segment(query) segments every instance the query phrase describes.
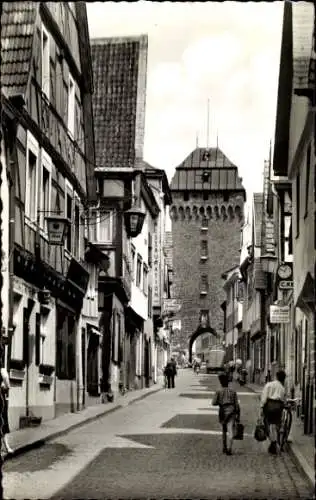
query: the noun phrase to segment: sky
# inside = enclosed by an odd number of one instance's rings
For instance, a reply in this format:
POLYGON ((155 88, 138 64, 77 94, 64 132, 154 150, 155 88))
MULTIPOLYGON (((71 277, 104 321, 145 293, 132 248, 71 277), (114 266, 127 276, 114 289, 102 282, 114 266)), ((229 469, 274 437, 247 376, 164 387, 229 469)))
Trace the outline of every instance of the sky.
POLYGON ((90 38, 147 34, 149 40, 144 154, 144 160, 154 166, 165 170, 170 182, 176 167, 196 148, 197 138, 199 147, 215 146, 218 138, 218 145, 229 159, 237 165, 249 198, 253 192, 262 191, 264 159, 268 159, 270 142, 274 136, 283 8, 283 2, 228 2, 183 3, 139 1, 135 3, 119 2, 87 3, 90 38), (208 100, 209 104, 209 141, 207 135, 208 100))

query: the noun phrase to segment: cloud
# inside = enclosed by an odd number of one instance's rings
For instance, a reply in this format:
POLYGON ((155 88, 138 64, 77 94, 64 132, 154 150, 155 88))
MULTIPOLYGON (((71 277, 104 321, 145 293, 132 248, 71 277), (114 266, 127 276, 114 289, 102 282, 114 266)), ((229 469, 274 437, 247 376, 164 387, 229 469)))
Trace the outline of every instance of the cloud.
POLYGON ((214 146, 218 129, 220 147, 238 166, 248 190, 261 189, 263 162, 269 151, 269 142, 274 133, 283 5, 283 2, 256 2, 190 3, 156 2, 117 3, 108 2, 87 5, 91 37, 149 33, 149 45, 146 119, 144 152, 146 161, 158 167, 165 168, 170 180, 176 167, 195 148, 197 131, 199 135, 200 146, 206 145, 206 130, 207 100, 210 99, 210 141, 214 146))

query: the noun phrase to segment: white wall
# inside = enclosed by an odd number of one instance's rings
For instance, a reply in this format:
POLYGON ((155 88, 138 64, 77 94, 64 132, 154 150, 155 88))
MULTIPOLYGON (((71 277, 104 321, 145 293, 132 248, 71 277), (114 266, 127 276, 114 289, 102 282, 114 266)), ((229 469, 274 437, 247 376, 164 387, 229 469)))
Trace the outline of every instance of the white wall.
POLYGON ((1 142, 1 162, 2 166, 1 179, 1 189, 0 193, 3 206, 1 217, 2 246, 1 249, 2 254, 1 267, 1 271, 3 282, 1 292, 2 307, 1 314, 2 324, 8 334, 9 306, 9 230, 9 188, 6 168, 5 145, 3 139, 1 142))

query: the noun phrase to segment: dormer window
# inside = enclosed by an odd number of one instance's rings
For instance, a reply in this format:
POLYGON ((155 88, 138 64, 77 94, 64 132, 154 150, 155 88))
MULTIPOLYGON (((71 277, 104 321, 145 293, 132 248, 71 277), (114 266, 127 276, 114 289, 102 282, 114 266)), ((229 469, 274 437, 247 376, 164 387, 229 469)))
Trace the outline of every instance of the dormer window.
POLYGON ((202 161, 209 161, 210 159, 210 152, 209 150, 205 150, 203 153, 202 157, 202 161))

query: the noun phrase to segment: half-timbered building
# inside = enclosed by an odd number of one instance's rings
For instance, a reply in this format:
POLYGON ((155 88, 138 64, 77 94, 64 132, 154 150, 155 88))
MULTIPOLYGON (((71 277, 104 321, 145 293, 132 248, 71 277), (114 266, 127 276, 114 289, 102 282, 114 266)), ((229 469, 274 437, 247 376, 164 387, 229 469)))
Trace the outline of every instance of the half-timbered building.
POLYGON ((86 387, 86 350, 91 335, 98 334, 98 306, 91 309, 85 301, 96 301, 97 273, 92 272, 97 266, 100 255, 95 253, 91 260, 91 247, 86 248, 86 239, 88 203, 95 199, 94 170, 94 137, 92 115, 92 76, 86 7, 84 2, 4 2, 2 14, 1 51, 2 62, 1 81, 3 107, 6 112, 11 143, 8 162, 13 183, 10 206, 10 220, 14 220, 10 234, 10 262, 12 277, 10 284, 8 366, 11 380, 10 419, 12 428, 38 423, 62 413, 80 409, 84 403, 86 387))

